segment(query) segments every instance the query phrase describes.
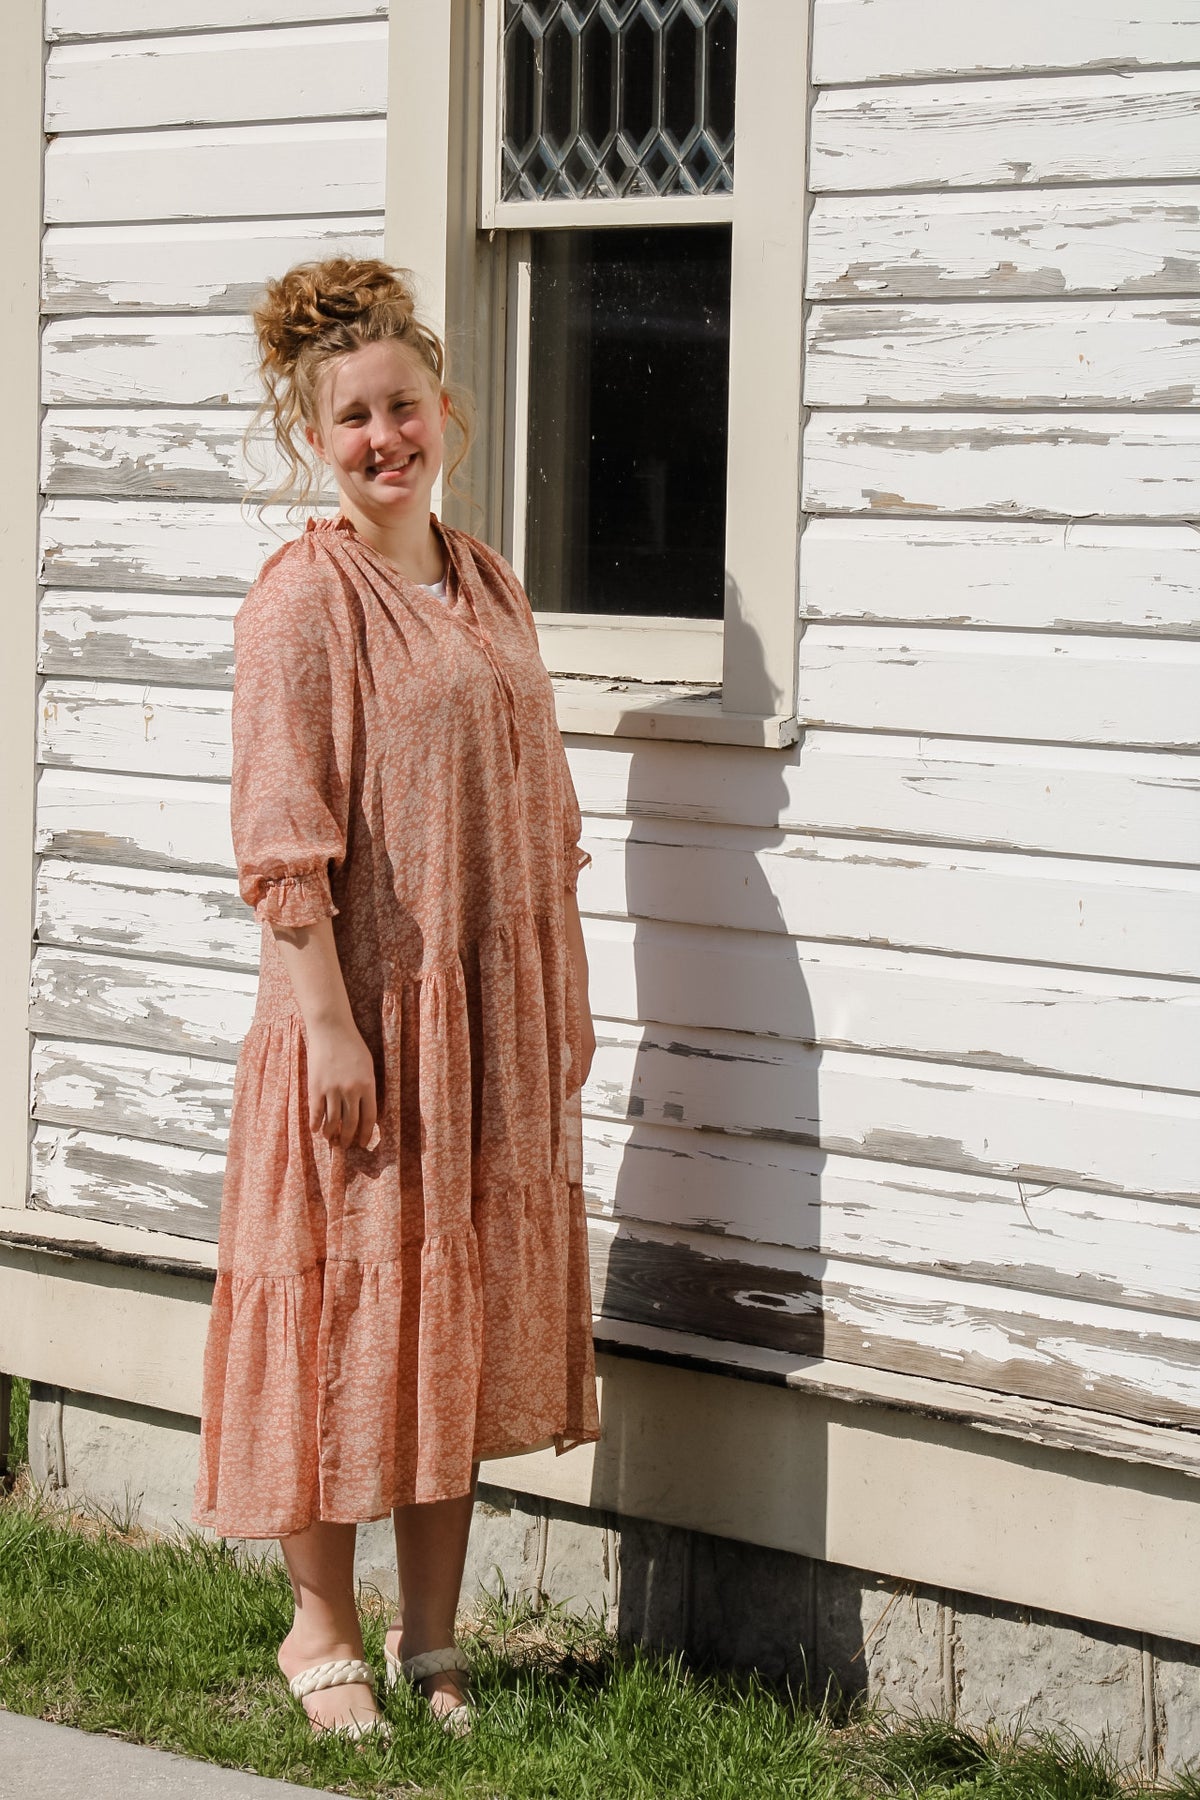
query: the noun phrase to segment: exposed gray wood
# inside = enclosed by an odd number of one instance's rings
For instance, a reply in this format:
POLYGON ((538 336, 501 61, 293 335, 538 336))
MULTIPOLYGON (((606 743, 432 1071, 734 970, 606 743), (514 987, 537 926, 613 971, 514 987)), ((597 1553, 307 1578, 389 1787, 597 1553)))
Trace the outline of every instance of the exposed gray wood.
POLYGON ((1044 413, 1007 418, 991 413, 882 413, 814 412, 805 433, 805 505, 810 511, 915 516, 1019 517, 1068 520, 1104 517, 1174 522, 1200 513, 1200 418, 1180 413, 1044 413))
POLYGON ((233 418, 210 412, 160 414, 101 412, 99 418, 54 407, 47 413, 42 445, 43 489, 47 494, 104 497, 110 500, 156 498, 191 500, 238 500, 257 480, 250 458, 269 473, 272 487, 285 473, 276 455, 269 451, 259 432, 248 457, 243 454, 243 429, 250 415, 239 413, 233 418))
POLYGON ((289 214, 318 216, 383 212, 383 120, 364 120, 181 129, 170 132, 134 131, 57 138, 48 145, 45 160, 45 217, 48 224, 93 224, 148 220, 180 220, 289 214))
MULTIPOLYGON (((802 566, 802 612, 807 619, 975 626, 1168 637, 1200 635, 1200 536, 1191 525, 1112 525, 1092 519, 1057 525, 1016 522, 960 522, 874 517, 812 520, 805 533, 802 566)), ((820 459, 826 434, 840 430, 844 421, 834 417, 812 423, 812 454, 820 459)), ((919 441, 925 420, 907 418, 903 443, 910 425, 919 441)), ((859 416, 861 428, 869 434, 875 421, 859 416)), ((994 421, 998 431, 1015 422, 994 421)))
POLYGON ((1063 300, 1052 302, 950 304, 818 305, 812 309, 807 332, 805 399, 814 406, 1024 407, 1171 408, 1196 406, 1200 358, 1200 315, 1195 307, 1173 302, 1063 300))
POLYGON ((44 857, 39 864, 35 906, 36 941, 66 947, 77 946, 220 967, 257 969, 262 930, 231 879, 180 872, 142 871, 77 864, 44 857))
POLYGON ((43 238, 43 298, 46 309, 56 316, 101 315, 130 311, 248 314, 268 280, 294 264, 335 255, 374 256, 382 255, 382 222, 376 215, 345 218, 225 220, 116 226, 52 226, 43 238))
POLYGON ((45 72, 46 131, 57 134, 305 118, 380 116, 386 111, 387 26, 384 20, 289 26, 273 21, 274 30, 221 31, 51 45, 45 72))
POLYGON ((1116 1309, 1054 1306, 1038 1312, 1009 1296, 922 1277, 894 1277, 890 1291, 844 1284, 845 1270, 820 1275, 800 1257, 788 1268, 743 1257, 735 1245, 726 1249, 626 1227, 607 1235, 591 1232, 593 1309, 607 1316, 752 1344, 798 1356, 821 1357, 1121 1414, 1155 1423, 1194 1426, 1200 1350, 1186 1328, 1170 1329, 1168 1320, 1147 1321, 1145 1331, 1116 1309))
POLYGON ((1162 72, 834 89, 820 93, 813 110, 809 180, 813 192, 1141 181, 1196 180, 1195 137, 1200 71, 1184 69, 1162 72))
POLYGON ((1034 1188, 1063 1186, 1187 1201, 1197 1194, 1200 1158, 1200 1096, 1154 1094, 1107 1084, 934 1064, 894 1055, 876 1057, 758 1035, 596 1019, 597 1050, 584 1094, 584 1111, 595 1126, 666 1126, 682 1132, 700 1157, 714 1132, 766 1145, 805 1144, 836 1154, 963 1173, 1015 1178, 1034 1188))
POLYGON ((1194 295, 1200 287, 1200 190, 1192 185, 972 193, 950 192, 892 198, 818 196, 810 218, 806 263, 807 290, 812 299, 913 300, 922 299, 1045 298, 1057 295, 1194 295))
POLYGON ((39 611, 39 670, 44 673, 231 688, 233 676, 233 616, 241 600, 235 596, 182 598, 178 595, 129 596, 117 593, 95 595, 51 589, 43 595, 39 611))
POLYGON ((234 857, 230 829, 228 788, 222 784, 45 768, 37 781, 37 851, 96 864, 133 864, 143 869, 193 871, 224 875, 233 873, 234 857))
POLYGON ((52 42, 70 39, 261 25, 275 26, 304 21, 387 16, 387 0, 186 0, 186 5, 179 0, 46 0, 46 35, 52 42))
POLYGON ((1130 69, 1145 65, 1200 62, 1200 14, 1178 0, 1140 0, 1136 7, 1123 0, 1006 0, 1002 6, 972 4, 957 0, 815 0, 812 57, 813 81, 833 83, 1081 69, 1130 69))
POLYGON ((234 1071, 228 1062, 97 1043, 57 1039, 35 1039, 32 1057, 33 1117, 40 1122, 224 1153, 227 1143, 234 1071))
POLYGON ((609 1126, 590 1123, 585 1137, 584 1182, 593 1211, 634 1227, 640 1224, 740 1241, 759 1255, 763 1245, 859 1267, 864 1287, 873 1281, 869 1270, 905 1270, 987 1284, 998 1293, 1040 1294, 1183 1318, 1200 1318, 1200 1187, 1180 1203, 1102 1195, 1077 1189, 846 1157, 809 1147, 634 1123, 609 1126))
POLYGON ((967 737, 1188 750, 1197 748, 1196 692, 1200 666, 1200 646, 1193 641, 1098 637, 1085 640, 1046 633, 964 633, 920 627, 867 627, 820 625, 807 629, 801 643, 799 714, 806 724, 870 730, 929 732, 967 737))
POLYGON ((105 1222, 129 1224, 213 1242, 218 1234, 224 1159, 222 1155, 43 1125, 34 1132, 31 1174, 31 1202, 34 1207, 105 1222))
MULTIPOLYGON (((257 404, 261 394, 257 374, 257 350, 249 320, 241 317, 167 314, 161 317, 69 318, 51 322, 43 332, 42 397, 48 406, 126 404, 134 408, 152 405, 247 409, 257 404)), ((132 420, 118 421, 103 416, 91 422, 105 429, 124 422, 131 429, 152 427, 155 421, 138 412, 132 420)), ((249 413, 238 409, 224 426, 231 437, 244 426, 249 413)), ((211 431, 216 420, 198 418, 196 424, 211 431)), ((166 430, 182 422, 177 418, 158 421, 166 430)), ((76 418, 64 422, 79 427, 89 421, 76 418)))
POLYGON ((42 554, 47 580, 57 586, 224 595, 246 592, 266 557, 297 535, 303 524, 287 520, 286 508, 270 508, 262 515, 234 504, 194 505, 164 501, 48 500, 42 508, 42 554))
POLYGON ((39 950, 34 957, 30 1015, 33 1028, 51 1037, 81 1038, 235 1062, 251 1021, 257 976, 54 949, 39 950))

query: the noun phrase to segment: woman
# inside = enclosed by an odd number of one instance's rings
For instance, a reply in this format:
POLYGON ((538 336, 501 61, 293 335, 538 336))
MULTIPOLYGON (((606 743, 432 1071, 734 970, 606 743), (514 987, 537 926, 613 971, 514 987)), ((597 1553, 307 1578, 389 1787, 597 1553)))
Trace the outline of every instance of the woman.
POLYGON ((466 433, 437 337, 415 318, 412 295, 397 272, 374 260, 335 259, 297 267, 268 287, 254 316, 273 435, 304 500, 314 489, 306 448, 334 473, 341 506, 268 558, 236 617, 231 816, 241 895, 264 924, 257 1004, 235 1079, 214 1299, 206 1350, 197 1521, 229 1536, 279 1537, 292 1580, 296 1614, 278 1663, 316 1727, 358 1735, 379 1723, 353 1597, 355 1522, 394 1514, 401 1609, 386 1636, 387 1677, 416 1680, 448 1730, 469 1729, 469 1703, 453 1633, 479 1461, 554 1444, 556 1452, 599 1438, 581 1161, 580 1090, 595 1051, 576 889, 581 821, 527 596, 501 555, 429 511, 448 428, 466 433))

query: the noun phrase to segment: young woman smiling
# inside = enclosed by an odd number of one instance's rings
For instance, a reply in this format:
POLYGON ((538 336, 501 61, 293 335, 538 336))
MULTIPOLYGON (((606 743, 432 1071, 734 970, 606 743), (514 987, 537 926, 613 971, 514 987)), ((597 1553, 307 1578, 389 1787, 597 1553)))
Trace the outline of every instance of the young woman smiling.
POLYGON ((552 1445, 558 1452, 599 1437, 581 1161, 580 1089, 595 1051, 577 899, 581 819, 527 596, 502 556, 429 510, 449 431, 456 442, 449 475, 466 452, 466 423, 436 336, 418 320, 403 276, 378 260, 333 259, 297 267, 269 285, 255 314, 267 417, 301 503, 315 491, 316 458, 336 480, 340 513, 316 519, 266 561, 236 617, 231 817, 240 893, 263 924, 258 998, 235 1078, 214 1299, 205 1356, 201 1457, 194 1519, 226 1535, 280 1538, 295 1594, 295 1620, 279 1651, 280 1669, 316 1727, 360 1735, 381 1725, 355 1604, 353 1566, 356 1522, 393 1515, 401 1605, 386 1639, 387 1678, 417 1681, 448 1730, 470 1729, 464 1660, 453 1639, 479 1461, 552 1445))

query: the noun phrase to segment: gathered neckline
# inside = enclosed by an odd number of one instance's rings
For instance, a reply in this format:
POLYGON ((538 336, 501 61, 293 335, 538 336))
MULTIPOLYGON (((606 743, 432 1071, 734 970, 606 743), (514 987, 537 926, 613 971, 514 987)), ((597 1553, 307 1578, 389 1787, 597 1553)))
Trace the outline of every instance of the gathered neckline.
POLYGON ((402 582, 430 593, 440 585, 445 593, 436 597, 449 599, 449 576, 455 565, 453 552, 446 529, 435 513, 431 512, 429 516, 431 527, 441 542, 445 556, 445 568, 437 583, 431 584, 414 581, 364 538, 352 520, 342 511, 333 517, 317 518, 310 516, 306 523, 306 531, 330 530, 350 536, 361 548, 372 556, 392 575, 402 582))

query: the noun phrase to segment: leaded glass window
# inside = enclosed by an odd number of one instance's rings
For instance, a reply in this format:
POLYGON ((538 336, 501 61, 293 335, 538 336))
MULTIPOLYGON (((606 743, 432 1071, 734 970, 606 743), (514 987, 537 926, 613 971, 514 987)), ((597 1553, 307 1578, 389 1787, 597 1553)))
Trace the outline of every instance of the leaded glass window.
POLYGON ((730 193, 733 183, 736 0, 504 0, 503 37, 501 200, 583 199, 730 193))

